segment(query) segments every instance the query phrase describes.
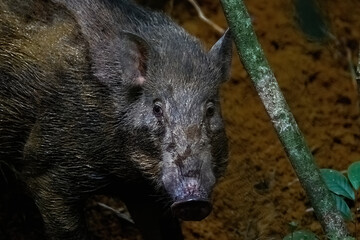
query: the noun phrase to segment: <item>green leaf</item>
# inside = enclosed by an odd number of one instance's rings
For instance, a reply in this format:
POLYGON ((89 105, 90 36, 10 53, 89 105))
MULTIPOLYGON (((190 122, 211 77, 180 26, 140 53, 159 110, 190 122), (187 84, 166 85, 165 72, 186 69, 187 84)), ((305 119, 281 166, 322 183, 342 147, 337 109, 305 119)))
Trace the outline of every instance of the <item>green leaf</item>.
POLYGON ((355 196, 354 191, 346 177, 341 173, 338 171, 331 169, 320 169, 321 173, 324 180, 329 190, 336 194, 343 196, 350 199, 355 200, 355 196))
POLYGON ((353 163, 348 167, 348 169, 347 173, 350 181, 355 190, 358 191, 360 186, 360 161, 358 161, 353 163))
POLYGON ((339 196, 335 194, 332 194, 335 199, 337 209, 340 211, 344 218, 344 219, 349 221, 352 220, 352 214, 350 209, 347 204, 342 197, 339 196))
POLYGON ((315 234, 309 231, 305 230, 300 230, 289 234, 282 239, 285 240, 314 240, 319 239, 315 234))

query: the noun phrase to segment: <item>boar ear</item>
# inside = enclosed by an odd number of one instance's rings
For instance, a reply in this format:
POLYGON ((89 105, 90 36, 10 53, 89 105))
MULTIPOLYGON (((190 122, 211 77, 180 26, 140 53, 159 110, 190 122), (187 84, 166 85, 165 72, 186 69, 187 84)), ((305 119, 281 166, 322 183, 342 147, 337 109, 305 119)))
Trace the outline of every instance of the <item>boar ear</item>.
POLYGON ((133 33, 127 32, 120 32, 118 36, 114 35, 109 41, 106 37, 98 41, 90 41, 90 47, 91 59, 93 63, 92 67, 95 75, 98 79, 106 85, 112 88, 122 85, 141 87, 146 81, 148 62, 152 51, 149 44, 141 37, 133 33))
POLYGON ((144 83, 146 79, 146 75, 148 64, 149 57, 151 50, 151 48, 147 41, 138 35, 130 32, 123 31, 121 32, 127 40, 131 42, 131 46, 129 50, 132 56, 131 57, 131 64, 128 70, 126 71, 130 71, 129 75, 131 76, 131 80, 133 84, 140 86, 144 83))
POLYGON ((232 57, 232 43, 231 34, 229 29, 227 29, 223 35, 213 46, 210 50, 209 53, 211 57, 217 64, 220 68, 221 75, 221 79, 222 81, 226 81, 230 76, 231 63, 232 57))

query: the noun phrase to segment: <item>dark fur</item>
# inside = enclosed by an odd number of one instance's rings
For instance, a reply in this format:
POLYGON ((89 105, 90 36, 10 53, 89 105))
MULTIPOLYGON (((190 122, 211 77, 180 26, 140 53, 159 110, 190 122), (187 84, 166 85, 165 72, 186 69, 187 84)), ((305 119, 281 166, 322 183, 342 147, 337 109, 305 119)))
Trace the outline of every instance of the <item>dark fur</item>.
POLYGON ((12 168, 31 194, 40 210, 51 239, 87 239, 82 213, 83 202, 91 195, 101 193, 117 194, 123 199, 146 239, 182 239, 179 225, 168 206, 173 202, 195 199, 208 200, 215 181, 223 172, 227 158, 227 144, 221 117, 218 92, 220 83, 229 77, 231 46, 228 33, 214 46, 210 53, 206 53, 197 41, 164 15, 139 8, 129 1, 121 0, 80 0, 0 0, 0 162, 12 168), (155 114, 154 105, 161 106, 162 114, 155 114))

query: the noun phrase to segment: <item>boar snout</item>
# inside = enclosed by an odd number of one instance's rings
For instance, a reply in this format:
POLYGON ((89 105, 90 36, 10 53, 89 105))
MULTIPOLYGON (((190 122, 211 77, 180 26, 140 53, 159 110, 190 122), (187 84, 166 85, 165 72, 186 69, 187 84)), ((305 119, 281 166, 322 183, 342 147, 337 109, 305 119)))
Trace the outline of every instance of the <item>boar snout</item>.
POLYGON ((203 219, 209 215, 212 210, 212 205, 209 200, 205 199, 187 199, 189 200, 177 201, 175 202, 171 205, 171 209, 174 215, 180 219, 186 221, 199 221, 203 219))
POLYGON ((216 180, 211 169, 210 163, 204 163, 199 165, 199 160, 195 161, 190 161, 181 167, 176 166, 176 164, 171 168, 167 169, 166 174, 163 175, 163 181, 165 188, 172 198, 173 200, 171 207, 172 213, 178 218, 185 221, 199 221, 208 216, 212 210, 212 206, 210 200, 211 193, 216 180))

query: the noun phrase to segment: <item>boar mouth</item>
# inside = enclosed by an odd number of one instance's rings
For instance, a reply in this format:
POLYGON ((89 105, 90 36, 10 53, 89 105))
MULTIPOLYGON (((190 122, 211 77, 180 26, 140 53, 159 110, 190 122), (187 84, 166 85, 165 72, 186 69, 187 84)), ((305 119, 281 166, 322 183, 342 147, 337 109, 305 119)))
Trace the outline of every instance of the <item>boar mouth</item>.
POLYGON ((212 210, 212 205, 209 200, 205 199, 188 199, 186 200, 178 201, 174 202, 171 206, 171 209, 174 215, 180 219, 186 221, 199 221, 203 219, 209 215, 212 210))

